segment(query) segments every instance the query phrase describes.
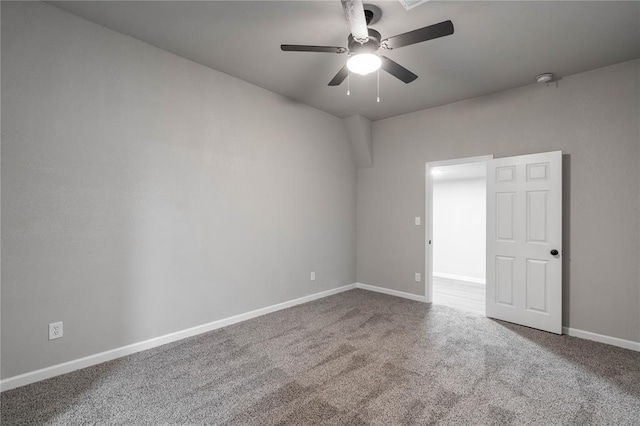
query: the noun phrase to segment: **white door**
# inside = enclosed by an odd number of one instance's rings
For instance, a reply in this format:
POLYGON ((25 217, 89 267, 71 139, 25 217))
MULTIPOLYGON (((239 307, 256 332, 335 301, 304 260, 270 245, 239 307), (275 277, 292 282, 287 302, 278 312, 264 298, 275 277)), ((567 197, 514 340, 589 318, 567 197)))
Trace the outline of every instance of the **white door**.
POLYGON ((487 162, 487 255, 486 316, 555 333, 562 335, 562 151, 495 159, 487 162))

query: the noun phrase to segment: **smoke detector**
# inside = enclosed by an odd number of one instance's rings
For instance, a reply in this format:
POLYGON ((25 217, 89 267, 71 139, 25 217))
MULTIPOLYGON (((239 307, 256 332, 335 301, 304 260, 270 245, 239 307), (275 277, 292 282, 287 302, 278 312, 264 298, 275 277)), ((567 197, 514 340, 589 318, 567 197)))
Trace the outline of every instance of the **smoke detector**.
POLYGON ((399 0, 406 10, 409 10, 422 4, 427 2, 429 0, 399 0))
POLYGON ((536 81, 539 83, 549 83, 553 78, 553 74, 551 73, 544 73, 542 74, 541 74, 536 77, 536 81))

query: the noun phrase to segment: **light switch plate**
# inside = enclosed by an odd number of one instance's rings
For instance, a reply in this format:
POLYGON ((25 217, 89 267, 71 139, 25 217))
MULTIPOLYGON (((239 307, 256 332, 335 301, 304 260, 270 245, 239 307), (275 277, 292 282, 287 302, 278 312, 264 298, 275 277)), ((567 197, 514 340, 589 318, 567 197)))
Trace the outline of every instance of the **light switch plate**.
POLYGON ((421 217, 415 217, 415 225, 417 226, 421 225, 421 217))

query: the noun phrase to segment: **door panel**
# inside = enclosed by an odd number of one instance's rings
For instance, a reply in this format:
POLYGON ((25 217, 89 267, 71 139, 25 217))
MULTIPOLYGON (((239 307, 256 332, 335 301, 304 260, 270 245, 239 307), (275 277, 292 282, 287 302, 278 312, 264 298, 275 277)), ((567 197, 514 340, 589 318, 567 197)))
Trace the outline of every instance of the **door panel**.
POLYGON ((532 243, 547 243, 548 241, 547 237, 548 225, 547 221, 548 211, 548 205, 547 201, 548 191, 527 191, 527 242, 532 243))
POLYGON ((497 272, 496 277, 496 303, 509 306, 514 306, 513 294, 514 272, 514 265, 515 257, 496 256, 496 268, 497 272))
POLYGON ((514 236, 515 192, 504 192, 502 193, 496 193, 496 221, 497 233, 496 238, 501 241, 514 241, 514 236))
POLYGON ((487 316, 560 334, 562 330, 562 240, 562 152, 545 153, 495 159, 488 162, 487 175, 487 316), (551 250, 558 250, 558 255, 552 255, 551 250))
POLYGON ((548 290, 547 261, 534 259, 526 259, 526 309, 543 313, 548 313, 548 304, 547 300, 548 296, 548 290))

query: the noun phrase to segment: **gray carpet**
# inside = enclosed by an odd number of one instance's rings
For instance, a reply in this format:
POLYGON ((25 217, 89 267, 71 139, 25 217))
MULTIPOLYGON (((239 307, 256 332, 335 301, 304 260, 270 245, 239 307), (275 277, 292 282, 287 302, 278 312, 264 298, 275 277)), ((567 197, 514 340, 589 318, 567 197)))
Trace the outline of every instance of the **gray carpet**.
POLYGON ((433 306, 361 290, 353 290, 42 382, 0 394, 1 424, 118 424, 137 425, 182 424, 349 424, 403 425, 408 424, 492 424, 579 425, 597 424, 640 425, 640 353, 579 339, 555 335, 487 319, 480 315, 442 306, 433 306))

